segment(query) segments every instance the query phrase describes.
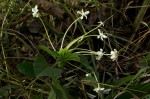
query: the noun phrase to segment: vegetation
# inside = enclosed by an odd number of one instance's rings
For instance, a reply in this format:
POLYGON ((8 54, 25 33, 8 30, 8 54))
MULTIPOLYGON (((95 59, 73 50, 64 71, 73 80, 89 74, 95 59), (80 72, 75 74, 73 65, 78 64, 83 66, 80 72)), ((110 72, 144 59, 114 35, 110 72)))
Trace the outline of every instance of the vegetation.
POLYGON ((150 4, 150 0, 0 0, 0 57, 0 98, 3 99, 132 99, 150 99, 150 58, 150 43, 149 39, 150 29, 150 17, 149 12, 150 4))

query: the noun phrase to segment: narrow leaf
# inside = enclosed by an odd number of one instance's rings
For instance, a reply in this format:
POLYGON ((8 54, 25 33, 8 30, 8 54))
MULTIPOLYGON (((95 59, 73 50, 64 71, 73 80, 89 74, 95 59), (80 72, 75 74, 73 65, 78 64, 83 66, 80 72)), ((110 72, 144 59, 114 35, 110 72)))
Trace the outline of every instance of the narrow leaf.
POLYGON ((48 99, 57 99, 56 96, 56 95, 53 89, 52 89, 48 97, 48 99))
POLYGON ((46 52, 55 58, 58 57, 59 57, 59 53, 56 51, 52 51, 47 47, 44 45, 39 45, 38 48, 46 52))

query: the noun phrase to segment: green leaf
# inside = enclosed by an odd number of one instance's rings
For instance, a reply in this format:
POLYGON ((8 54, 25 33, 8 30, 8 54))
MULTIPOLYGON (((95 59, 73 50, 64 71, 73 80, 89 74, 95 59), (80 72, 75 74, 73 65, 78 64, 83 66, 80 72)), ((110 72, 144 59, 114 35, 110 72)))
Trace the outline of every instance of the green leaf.
POLYGON ((54 79, 53 80, 51 86, 51 87, 54 91, 59 99, 71 99, 69 98, 68 97, 67 92, 65 90, 60 84, 58 80, 54 79))
POLYGON ((86 77, 82 79, 85 83, 87 85, 89 85, 93 87, 97 87, 97 82, 95 78, 96 77, 91 76, 90 77, 86 77))
MULTIPOLYGON (((132 93, 133 96, 133 94, 136 95, 138 97, 143 97, 149 93, 150 93, 150 83, 144 84, 139 83, 135 84, 136 83, 132 84, 129 86, 127 90, 128 90, 128 92, 132 93)), ((122 99, 121 97, 120 99, 122 99)), ((144 99, 145 99, 145 98, 144 97, 144 99)))
POLYGON ((58 63, 59 67, 63 67, 63 66, 66 62, 71 61, 71 60, 80 62, 80 58, 78 54, 72 53, 70 50, 66 49, 60 49, 59 54, 59 65, 58 63))
POLYGON ((17 68, 19 72, 23 74, 28 76, 32 76, 35 77, 34 71, 33 68, 33 63, 28 61, 21 63, 17 65, 17 68))
POLYGON ((9 90, 14 89, 17 87, 14 85, 7 84, 5 85, 1 85, 0 90, 0 99, 6 99, 10 96, 8 95, 10 95, 9 90), (4 97, 5 97, 6 98, 4 98, 4 97))
POLYGON ((88 61, 86 57, 82 55, 80 55, 80 61, 83 66, 88 70, 91 72, 95 71, 93 70, 95 69, 91 66, 90 66, 88 61))
POLYGON ((52 89, 48 97, 48 99, 57 99, 56 95, 53 89, 52 89))
POLYGON ((63 67, 67 61, 58 61, 58 67, 63 67))
POLYGON ((128 84, 128 82, 129 82, 136 76, 134 75, 130 75, 125 77, 118 79, 120 80, 115 80, 114 84, 113 85, 121 86, 124 85, 128 84))
MULTIPOLYGON (((117 98, 114 99, 132 99, 133 98, 134 99, 134 97, 131 95, 131 93, 127 92, 125 92, 120 95, 117 98)), ((138 97, 137 99, 139 99, 138 97)), ((136 98, 135 98, 136 99, 136 98)))
POLYGON ((148 54, 141 60, 140 65, 142 67, 148 66, 150 61, 150 53, 148 54))
POLYGON ((146 95, 141 99, 150 99, 150 94, 146 94, 148 95, 146 95))
POLYGON ((52 51, 47 47, 44 45, 39 45, 38 48, 46 52, 55 58, 59 57, 59 53, 56 51, 52 51))
POLYGON ((31 99, 43 99, 42 96, 43 95, 31 95, 31 99))
POLYGON ((59 54, 60 54, 59 58, 62 60, 67 61, 68 60, 72 60, 80 62, 80 58, 78 54, 72 53, 70 50, 66 49, 60 49, 59 54))
POLYGON ((46 76, 53 77, 59 77, 61 74, 61 69, 55 68, 50 67, 50 66, 42 55, 37 56, 37 59, 34 61, 33 66, 34 72, 36 77, 46 76))
POLYGON ((140 84, 139 82, 138 84, 133 84, 129 86, 130 89, 133 89, 138 91, 135 91, 135 93, 137 93, 138 96, 140 96, 140 95, 144 95, 144 93, 142 93, 142 92, 145 92, 146 93, 146 92, 149 93, 150 92, 150 83, 146 83, 146 84, 140 84), (141 90, 142 92, 140 92, 141 90), (139 92, 138 92, 139 91, 139 92))

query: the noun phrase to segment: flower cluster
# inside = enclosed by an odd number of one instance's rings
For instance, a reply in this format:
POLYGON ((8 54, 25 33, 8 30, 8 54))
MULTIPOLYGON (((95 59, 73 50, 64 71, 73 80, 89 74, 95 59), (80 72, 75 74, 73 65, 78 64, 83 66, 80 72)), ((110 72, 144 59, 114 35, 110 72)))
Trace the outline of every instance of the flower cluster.
MULTIPOLYGON (((109 53, 111 54, 104 54, 106 53, 102 51, 104 50, 102 49, 99 50, 101 51, 93 52, 94 55, 96 55, 96 60, 100 60, 103 56, 104 55, 110 55, 110 60, 111 58, 113 62, 114 61, 118 59, 118 52, 115 48, 114 50, 109 53)), ((77 11, 77 15, 78 14, 82 15, 79 17, 81 20, 85 17, 87 20, 87 15, 91 12, 87 11, 84 12, 83 9, 81 11, 77 11)), ((104 40, 104 39, 108 38, 107 35, 104 34, 103 31, 102 32, 99 28, 98 31, 99 35, 97 35, 97 38, 102 40, 103 42, 104 40)), ((104 23, 101 21, 97 23, 99 23, 99 26, 104 26, 104 23)))
POLYGON ((34 8, 32 8, 32 13, 33 17, 39 17, 38 8, 38 6, 36 4, 34 8))
MULTIPOLYGON (((94 52, 92 50, 91 54, 92 52, 95 56, 96 54, 96 60, 100 60, 104 55, 109 55, 111 60, 114 61, 118 59, 118 51, 115 49, 110 52, 110 54, 105 54, 105 52, 103 52, 103 49, 98 50, 100 51, 94 52)), ((100 87, 100 84, 98 82, 98 80, 95 73, 94 74, 95 78, 98 84, 98 86, 93 89, 93 91, 96 91, 94 92, 99 93, 99 91, 103 92, 104 94, 108 94, 110 90, 111 92, 111 89, 105 89, 104 87, 100 87)), ((81 20, 85 17, 87 20, 87 15, 91 12, 88 11, 84 12, 83 9, 81 11, 77 11, 77 15, 78 14, 82 15, 79 17, 81 20)), ((100 41, 104 41, 104 39, 108 38, 107 35, 104 34, 103 31, 102 32, 99 28, 98 31, 99 35, 97 35, 97 38, 102 40, 100 41)), ((102 22, 98 22, 99 24, 99 26, 104 26, 104 23, 102 22)), ((91 77, 91 74, 89 73, 85 75, 87 76, 85 77, 91 77)))
POLYGON ((110 55, 110 60, 111 58, 113 62, 114 61, 118 59, 118 52, 115 48, 114 51, 111 51, 110 54, 105 54, 105 52, 103 52, 103 49, 99 49, 101 50, 93 53, 96 55, 97 55, 96 58, 96 60, 100 60, 101 59, 103 55, 110 55))

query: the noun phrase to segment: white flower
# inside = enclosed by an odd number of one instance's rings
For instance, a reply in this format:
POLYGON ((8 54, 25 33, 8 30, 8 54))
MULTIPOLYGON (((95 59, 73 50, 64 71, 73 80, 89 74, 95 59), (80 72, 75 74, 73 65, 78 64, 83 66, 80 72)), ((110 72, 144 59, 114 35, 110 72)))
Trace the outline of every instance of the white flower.
POLYGON ((98 87, 96 89, 95 87, 93 91, 97 92, 98 93, 100 91, 102 91, 106 88, 102 88, 98 87))
POLYGON ((39 17, 38 8, 38 6, 36 4, 34 8, 32 8, 32 13, 33 17, 39 17))
POLYGON ((115 48, 113 52, 112 50, 110 53, 111 56, 110 57, 112 60, 113 61, 117 60, 118 56, 118 52, 115 48))
POLYGON ((99 35, 97 36, 98 40, 100 38, 103 42, 103 39, 107 38, 107 36, 103 34, 103 32, 99 29, 98 28, 99 35))
POLYGON ((94 53, 97 55, 96 60, 100 60, 104 54, 103 49, 99 49, 101 50, 94 53))
POLYGON ((104 26, 104 23, 101 21, 97 23, 101 24, 100 25, 100 26, 104 26))
POLYGON ((85 77, 90 77, 92 75, 89 73, 85 75, 87 76, 85 77))
POLYGON ((84 12, 83 9, 81 11, 76 11, 78 12, 76 13, 81 15, 80 19, 82 20, 84 17, 87 19, 87 15, 91 12, 87 11, 84 12))

